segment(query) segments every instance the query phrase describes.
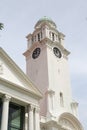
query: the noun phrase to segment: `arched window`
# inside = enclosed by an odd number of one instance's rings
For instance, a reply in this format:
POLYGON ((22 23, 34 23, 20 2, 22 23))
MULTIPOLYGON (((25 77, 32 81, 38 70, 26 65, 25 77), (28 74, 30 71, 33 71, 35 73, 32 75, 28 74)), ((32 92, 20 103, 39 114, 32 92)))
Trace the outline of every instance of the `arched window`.
POLYGON ((63 98, 63 94, 64 93, 60 92, 60 106, 63 107, 64 105, 63 98))
POLYGON ((38 32, 38 41, 40 41, 40 34, 38 32))
POLYGON ((52 40, 54 41, 55 40, 54 35, 54 33, 52 33, 52 40))

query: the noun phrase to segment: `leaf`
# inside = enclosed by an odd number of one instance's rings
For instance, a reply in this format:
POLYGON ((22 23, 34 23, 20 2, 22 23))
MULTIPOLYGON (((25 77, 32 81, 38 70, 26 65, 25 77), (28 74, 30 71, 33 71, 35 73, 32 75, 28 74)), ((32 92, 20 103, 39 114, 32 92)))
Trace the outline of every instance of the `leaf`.
POLYGON ((1 31, 4 27, 3 23, 0 23, 0 29, 1 31))

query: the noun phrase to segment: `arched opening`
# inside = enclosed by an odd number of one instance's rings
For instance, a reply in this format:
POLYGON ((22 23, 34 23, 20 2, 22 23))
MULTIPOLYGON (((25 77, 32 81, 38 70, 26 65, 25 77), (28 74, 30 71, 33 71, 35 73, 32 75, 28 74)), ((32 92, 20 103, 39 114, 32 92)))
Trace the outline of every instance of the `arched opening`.
POLYGON ((81 124, 77 118, 73 115, 70 113, 65 113, 67 112, 63 113, 59 116, 58 122, 61 126, 62 128, 70 130, 83 130, 83 128, 81 124))

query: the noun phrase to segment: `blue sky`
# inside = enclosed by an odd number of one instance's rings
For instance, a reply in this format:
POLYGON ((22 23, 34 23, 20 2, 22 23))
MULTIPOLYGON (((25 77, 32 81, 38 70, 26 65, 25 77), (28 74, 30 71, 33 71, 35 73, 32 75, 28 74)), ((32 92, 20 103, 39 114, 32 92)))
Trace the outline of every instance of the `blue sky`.
POLYGON ((47 16, 53 19, 57 26, 58 30, 62 32, 66 35, 65 40, 65 45, 67 49, 72 53, 69 57, 70 72, 71 80, 71 85, 73 93, 73 96, 78 103, 79 101, 79 118, 83 125, 85 130, 87 129, 87 88, 86 90, 87 84, 87 0, 36 0, 0 0, 0 22, 4 23, 4 28, 0 33, 0 45, 9 55, 20 67, 24 72, 25 70, 25 59, 23 55, 22 54, 26 49, 27 43, 26 38, 25 38, 28 33, 32 33, 33 32, 35 23, 43 16, 47 16))

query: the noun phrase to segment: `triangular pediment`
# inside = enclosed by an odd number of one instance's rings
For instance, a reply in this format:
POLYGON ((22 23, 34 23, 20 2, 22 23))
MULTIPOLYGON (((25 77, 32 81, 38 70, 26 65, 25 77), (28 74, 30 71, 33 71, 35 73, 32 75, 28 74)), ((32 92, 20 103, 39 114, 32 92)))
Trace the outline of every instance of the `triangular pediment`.
POLYGON ((39 90, 37 90, 35 86, 25 73, 19 68, 16 64, 7 54, 1 47, 0 50, 0 78, 12 83, 17 85, 22 87, 20 88, 22 89, 26 89, 31 93, 37 95, 39 97, 43 96, 42 95, 39 90))

